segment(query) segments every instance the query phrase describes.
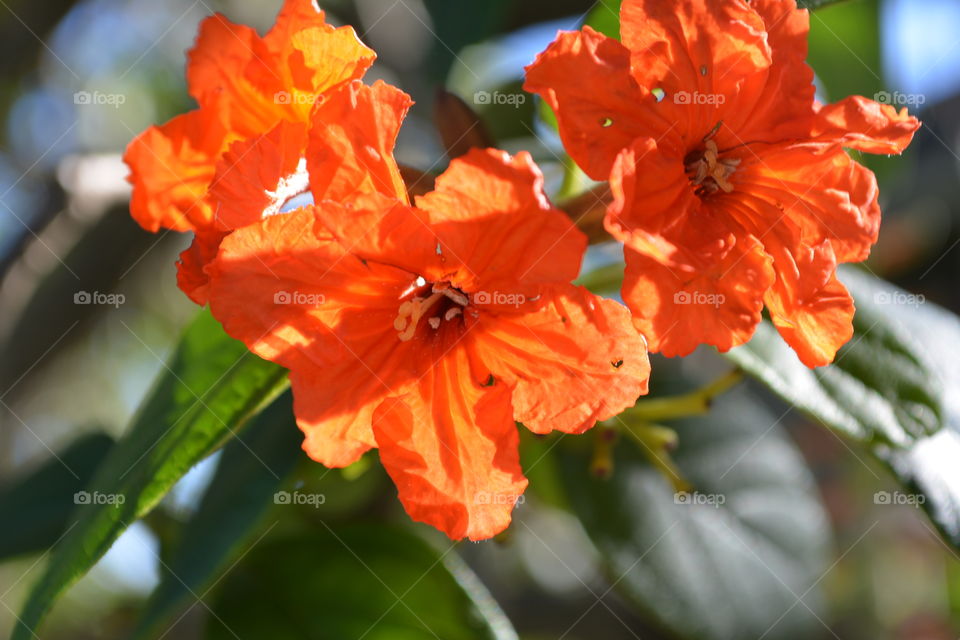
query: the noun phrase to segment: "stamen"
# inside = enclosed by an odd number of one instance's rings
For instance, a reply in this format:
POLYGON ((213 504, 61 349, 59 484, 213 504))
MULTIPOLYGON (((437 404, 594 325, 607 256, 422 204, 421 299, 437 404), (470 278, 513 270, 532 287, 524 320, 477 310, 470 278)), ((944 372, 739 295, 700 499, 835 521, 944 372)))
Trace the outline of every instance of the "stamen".
MULTIPOLYGON (((441 304, 435 315, 427 318, 427 324, 434 330, 438 330, 443 320, 449 321, 462 314, 462 310, 469 305, 469 298, 463 293, 445 281, 431 284, 431 293, 428 297, 414 296, 399 305, 398 314, 393 323, 394 327, 399 333, 400 341, 408 341, 413 338, 420 321, 433 309, 440 303, 446 299, 458 305, 448 308, 449 302, 441 304)), ((414 284, 424 286, 428 283, 419 276, 414 284)))
POLYGON ((462 313, 462 307, 452 307, 446 311, 444 316, 444 320, 449 321, 458 316, 462 313))
POLYGON ((721 190, 726 193, 730 193, 734 190, 734 186, 729 180, 730 176, 734 173, 741 160, 740 158, 721 158, 719 150, 715 141, 708 138, 704 144, 704 149, 701 155, 688 162, 685 167, 692 184, 696 186, 698 195, 709 195, 721 190))

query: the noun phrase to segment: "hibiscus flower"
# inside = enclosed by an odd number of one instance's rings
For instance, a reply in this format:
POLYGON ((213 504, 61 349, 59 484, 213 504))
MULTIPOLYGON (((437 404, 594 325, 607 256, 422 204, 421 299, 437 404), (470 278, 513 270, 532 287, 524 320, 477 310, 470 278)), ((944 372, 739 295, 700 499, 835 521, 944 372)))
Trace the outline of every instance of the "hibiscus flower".
MULTIPOLYGON (((536 433, 579 433, 631 406, 646 391, 649 368, 644 343, 624 306, 569 284, 578 274, 587 239, 544 197, 542 175, 526 152, 512 157, 497 150, 475 150, 452 162, 433 190, 411 206, 390 149, 408 103, 395 88, 354 83, 337 91, 316 112, 306 140, 306 171, 315 203, 279 213, 274 200, 246 198, 242 180, 224 182, 215 192, 220 212, 248 223, 226 237, 209 269, 210 308, 229 334, 245 342, 254 353, 289 368, 298 425, 305 434, 304 451, 329 468, 350 465, 375 446, 411 518, 431 524, 453 538, 486 539, 505 529, 527 482, 519 465, 517 420, 536 433), (345 109, 354 114, 349 120, 331 117, 345 109)), ((236 162, 234 175, 267 184, 287 170, 304 142, 295 135, 268 135, 236 162)))
POLYGON ((812 70, 805 64, 809 17, 790 0, 624 0, 621 9, 621 43, 586 27, 580 32, 563 32, 527 69, 526 89, 540 94, 555 109, 562 139, 571 157, 595 180, 609 180, 613 198, 605 219, 606 229, 625 245, 626 265, 623 295, 650 347, 669 356, 685 355, 704 342, 724 351, 751 338, 765 305, 779 332, 807 366, 827 365, 852 334, 853 300, 836 276, 837 264, 864 261, 876 240, 880 222, 877 184, 873 173, 849 157, 844 147, 870 153, 898 154, 908 145, 920 123, 904 111, 856 96, 825 106, 815 101, 812 70))
MULTIPOLYGON (((130 168, 133 191, 130 208, 134 219, 147 230, 157 232, 160 228, 195 232, 194 244, 182 254, 178 270, 178 285, 199 304, 206 303, 206 264, 215 256, 220 240, 232 228, 219 220, 213 198, 207 193, 216 173, 227 171, 241 150, 282 123, 305 124, 313 108, 329 92, 362 76, 375 59, 375 53, 361 43, 351 27, 335 28, 326 23, 324 15, 311 0, 286 0, 275 24, 264 37, 248 26, 233 23, 219 13, 203 20, 195 46, 188 54, 187 82, 190 95, 197 101, 199 108, 175 117, 164 125, 150 127, 131 142, 123 158, 130 168)), ((269 191, 283 191, 284 185, 273 184, 269 191)))

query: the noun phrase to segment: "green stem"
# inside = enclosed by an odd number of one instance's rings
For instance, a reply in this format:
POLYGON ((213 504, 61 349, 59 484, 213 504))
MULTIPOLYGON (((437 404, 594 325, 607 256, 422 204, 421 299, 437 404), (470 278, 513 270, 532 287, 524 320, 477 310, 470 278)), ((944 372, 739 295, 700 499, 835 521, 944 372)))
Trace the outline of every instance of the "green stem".
POLYGON ((707 414, 714 399, 735 385, 743 379, 743 373, 738 369, 734 369, 701 388, 689 393, 673 396, 640 400, 634 407, 623 412, 622 417, 634 419, 645 422, 652 422, 699 415, 707 414))

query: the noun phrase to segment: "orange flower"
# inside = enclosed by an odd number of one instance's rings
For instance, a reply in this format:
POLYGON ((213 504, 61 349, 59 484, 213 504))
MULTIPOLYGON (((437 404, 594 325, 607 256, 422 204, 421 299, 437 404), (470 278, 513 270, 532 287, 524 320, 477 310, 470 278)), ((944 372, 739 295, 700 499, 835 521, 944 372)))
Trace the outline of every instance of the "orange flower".
POLYGON ((228 157, 227 151, 262 137, 282 123, 306 123, 314 106, 326 93, 362 76, 373 62, 375 54, 362 44, 351 27, 333 28, 311 0, 286 0, 273 28, 263 37, 247 26, 234 24, 218 13, 202 21, 196 45, 188 54, 187 77, 188 89, 200 108, 176 117, 161 126, 152 126, 130 143, 124 158, 131 169, 132 190, 131 213, 140 225, 153 232, 161 228, 196 232, 194 245, 182 254, 177 277, 181 288, 197 302, 204 304, 207 278, 203 270, 229 226, 217 222, 215 204, 208 190, 217 170, 226 171, 236 155, 228 157))
POLYGON ((652 350, 670 356, 687 354, 703 342, 725 350, 750 339, 765 304, 780 333, 809 367, 827 364, 852 334, 853 301, 835 274, 838 263, 864 261, 877 237, 880 219, 875 176, 847 155, 844 147, 872 153, 901 153, 920 123, 902 111, 856 96, 825 107, 815 102, 812 70, 806 65, 808 14, 789 0, 623 0, 621 11, 621 43, 586 27, 580 32, 564 32, 527 70, 526 89, 539 93, 556 111, 565 148, 590 177, 609 181, 615 199, 607 213, 606 228, 626 246, 626 270, 623 295, 652 350))
MULTIPOLYGON (((649 370, 643 339, 632 325, 627 308, 568 283, 577 275, 587 240, 563 214, 550 206, 542 191, 543 177, 528 155, 476 150, 452 162, 433 190, 410 207, 390 149, 408 103, 400 92, 383 84, 370 87, 354 84, 334 94, 316 113, 307 139, 307 168, 316 204, 269 216, 230 233, 210 267, 210 308, 231 335, 244 341, 254 353, 290 369, 298 424, 305 434, 304 448, 312 458, 332 468, 348 465, 375 446, 410 516, 437 527, 453 538, 487 539, 504 529, 527 483, 519 464, 516 419, 536 433, 579 433, 633 405, 646 390, 649 370), (348 108, 355 116, 345 120, 330 116, 348 108)), ((258 212, 262 202, 251 205, 238 184, 221 192, 220 209, 239 219, 258 212)), ((281 146, 264 143, 237 163, 237 175, 247 175, 247 158, 256 166, 280 166, 286 157, 281 146)))

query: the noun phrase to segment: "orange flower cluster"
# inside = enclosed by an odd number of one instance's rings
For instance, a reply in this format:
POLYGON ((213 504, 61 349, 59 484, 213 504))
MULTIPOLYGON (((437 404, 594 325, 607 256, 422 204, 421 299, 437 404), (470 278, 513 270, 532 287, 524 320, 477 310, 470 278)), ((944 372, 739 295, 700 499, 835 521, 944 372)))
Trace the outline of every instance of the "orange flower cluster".
POLYGON ((812 71, 805 62, 810 17, 791 0, 624 0, 621 7, 621 43, 589 28, 561 34, 527 71, 526 88, 541 95, 556 112, 565 147, 582 169, 595 180, 609 180, 614 199, 604 222, 608 231, 625 245, 626 267, 623 295, 652 350, 669 356, 685 355, 704 342, 725 351, 750 339, 765 305, 776 328, 809 367, 831 363, 837 351, 852 335, 853 300, 834 274, 839 263, 864 261, 876 240, 881 217, 875 175, 847 155, 844 147, 871 153, 901 153, 920 123, 903 111, 856 96, 826 106, 816 102, 812 71))
POLYGON ((519 466, 517 420, 536 433, 581 432, 631 406, 646 391, 649 372, 645 344, 624 306, 572 285, 586 248, 586 237, 544 196, 542 175, 528 154, 476 149, 452 162, 432 192, 411 203, 393 155, 396 136, 411 102, 405 93, 380 81, 368 87, 359 80, 374 58, 349 28, 332 29, 308 0, 288 0, 274 27, 264 38, 215 14, 204 22, 187 70, 190 89, 201 108, 141 134, 126 152, 134 186, 132 214, 144 227, 195 231, 194 245, 180 258, 179 284, 196 302, 207 303, 229 334, 245 342, 254 353, 290 369, 297 421, 305 436, 304 450, 314 459, 330 467, 345 467, 375 446, 409 514, 455 538, 484 539, 504 530, 527 483, 519 466))
POLYGON ((837 264, 864 260, 880 226, 876 180, 843 149, 898 154, 909 142, 919 123, 907 114, 856 96, 827 107, 815 102, 811 71, 805 63, 808 16, 788 0, 623 0, 622 44, 590 29, 562 34, 528 69, 527 88, 544 96, 556 113, 569 154, 596 180, 609 180, 614 197, 605 226, 626 247, 625 307, 570 284, 579 273, 587 238, 545 198, 542 175, 528 154, 476 149, 452 161, 431 192, 411 200, 392 152, 411 99, 392 85, 361 81, 375 57, 350 27, 332 28, 310 0, 287 0, 275 25, 264 37, 217 14, 204 21, 187 66, 188 85, 200 108, 144 132, 130 144, 125 158, 132 171, 132 215, 144 228, 195 232, 178 266, 178 285, 255 353, 288 369, 306 453, 329 467, 347 466, 375 447, 408 513, 456 538, 484 539, 504 530, 527 483, 519 464, 517 421, 535 433, 580 433, 630 407, 648 388, 647 345, 668 355, 685 355, 704 342, 726 350, 750 338, 765 306, 782 335, 809 367, 828 363, 852 332, 853 301, 835 275, 837 264))

